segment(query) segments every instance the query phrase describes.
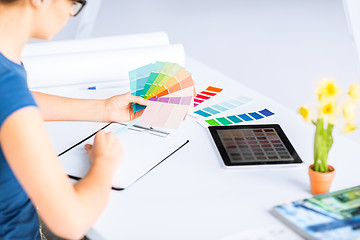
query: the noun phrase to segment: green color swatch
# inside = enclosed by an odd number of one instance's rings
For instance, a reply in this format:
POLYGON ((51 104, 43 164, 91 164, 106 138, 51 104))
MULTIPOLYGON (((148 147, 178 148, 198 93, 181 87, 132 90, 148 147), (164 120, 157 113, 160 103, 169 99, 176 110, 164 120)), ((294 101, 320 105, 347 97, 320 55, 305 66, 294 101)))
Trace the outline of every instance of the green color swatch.
POLYGON ((216 120, 217 120, 223 125, 229 125, 234 124, 232 122, 227 119, 223 117, 224 118, 216 118, 216 120))
POLYGON ((212 126, 218 126, 222 125, 215 120, 215 119, 211 119, 209 120, 205 120, 206 122, 212 126))

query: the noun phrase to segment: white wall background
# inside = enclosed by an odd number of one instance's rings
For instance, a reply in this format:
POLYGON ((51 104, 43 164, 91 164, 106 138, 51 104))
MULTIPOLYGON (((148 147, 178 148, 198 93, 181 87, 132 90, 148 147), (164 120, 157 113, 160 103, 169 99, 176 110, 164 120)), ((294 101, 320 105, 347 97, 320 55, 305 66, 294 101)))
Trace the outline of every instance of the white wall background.
MULTIPOLYGON (((354 44, 353 35, 357 40, 359 50, 360 47, 360 0, 344 0, 346 9, 342 0, 197 0, 184 0, 180 1, 170 0, 133 0, 129 1, 113 0, 104 0, 99 8, 98 16, 93 26, 92 37, 159 31, 166 31, 172 43, 183 43, 187 54, 222 72, 236 80, 281 103, 296 111, 299 105, 305 103, 311 104, 315 102, 315 96, 314 92, 317 81, 323 77, 335 78, 343 88, 355 81, 360 82, 359 63, 354 44), (349 34, 348 17, 352 20, 354 35, 349 34)), ((76 30, 79 24, 79 19, 74 19, 66 29, 59 35, 58 39, 70 38, 76 36, 76 30)))
POLYGON ((357 50, 357 54, 360 58, 360 1, 358 0, 343 0, 344 4, 345 14, 347 18, 349 27, 349 31, 352 35, 354 39, 354 42, 356 46, 357 50))

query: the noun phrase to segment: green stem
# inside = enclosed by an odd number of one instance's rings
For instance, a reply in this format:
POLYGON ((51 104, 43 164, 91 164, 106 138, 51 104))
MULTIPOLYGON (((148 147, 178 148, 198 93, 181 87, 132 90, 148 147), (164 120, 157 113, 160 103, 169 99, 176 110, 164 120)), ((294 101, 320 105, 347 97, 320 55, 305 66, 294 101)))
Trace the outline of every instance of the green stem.
POLYGON ((330 150, 333 143, 332 132, 334 125, 330 123, 328 123, 327 128, 324 128, 324 120, 322 119, 318 119, 316 123, 316 129, 314 141, 314 170, 318 172, 327 172, 328 170, 327 160, 329 151, 330 150))

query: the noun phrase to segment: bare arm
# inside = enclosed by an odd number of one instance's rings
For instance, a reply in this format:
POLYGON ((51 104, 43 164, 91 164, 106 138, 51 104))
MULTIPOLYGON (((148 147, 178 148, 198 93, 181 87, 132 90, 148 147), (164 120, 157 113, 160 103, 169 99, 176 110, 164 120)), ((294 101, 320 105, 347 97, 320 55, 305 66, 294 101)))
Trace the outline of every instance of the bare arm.
POLYGON ((132 112, 132 102, 141 104, 142 105, 148 105, 149 101, 139 97, 133 96, 129 93, 112 97, 104 100, 86 99, 77 99, 55 96, 37 92, 32 92, 35 98, 39 107, 44 120, 47 121, 85 121, 108 122, 113 122, 130 121, 140 116, 143 111, 135 113, 132 112))
POLYGON ((88 150, 93 161, 92 167, 89 172, 83 179, 73 186, 69 180, 60 164, 47 136, 40 112, 36 107, 27 107, 17 111, 7 118, 0 130, 0 140, 4 154, 12 170, 34 204, 39 207, 38 212, 52 231, 61 236, 68 238, 80 238, 91 226, 104 208, 108 198, 111 187, 111 183, 114 172, 118 165, 122 154, 122 150, 119 141, 112 135, 104 132, 100 132, 96 135, 93 147, 87 146, 88 150))
POLYGON ((100 100, 77 99, 55 96, 51 95, 37 92, 33 92, 35 98, 39 106, 42 115, 45 121, 59 121, 66 120, 81 121, 79 120, 88 121, 94 121, 105 122, 107 119, 105 107, 105 101, 100 100))

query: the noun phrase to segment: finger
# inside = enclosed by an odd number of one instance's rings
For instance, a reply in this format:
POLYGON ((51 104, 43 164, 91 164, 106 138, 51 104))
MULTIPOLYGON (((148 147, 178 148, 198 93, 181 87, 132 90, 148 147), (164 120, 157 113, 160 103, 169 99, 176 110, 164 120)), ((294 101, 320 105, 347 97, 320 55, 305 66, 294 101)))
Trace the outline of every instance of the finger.
POLYGON ((134 119, 141 117, 143 113, 145 110, 145 109, 142 110, 135 113, 134 114, 134 119))
POLYGON ((111 132, 107 132, 106 135, 107 137, 112 138, 114 137, 114 133, 110 131, 111 132))
POLYGON ((135 103, 137 103, 141 105, 145 106, 149 105, 151 101, 148 100, 141 97, 132 95, 129 92, 128 97, 129 101, 135 103))
POLYGON ((87 152, 91 151, 92 147, 92 145, 90 144, 86 144, 84 147, 86 151, 89 151, 87 152))
POLYGON ((100 130, 96 133, 95 138, 98 136, 104 135, 106 133, 102 130, 100 130))
POLYGON ((103 130, 99 130, 96 134, 94 138, 94 143, 100 141, 102 141, 103 140, 105 136, 105 132, 103 130))

